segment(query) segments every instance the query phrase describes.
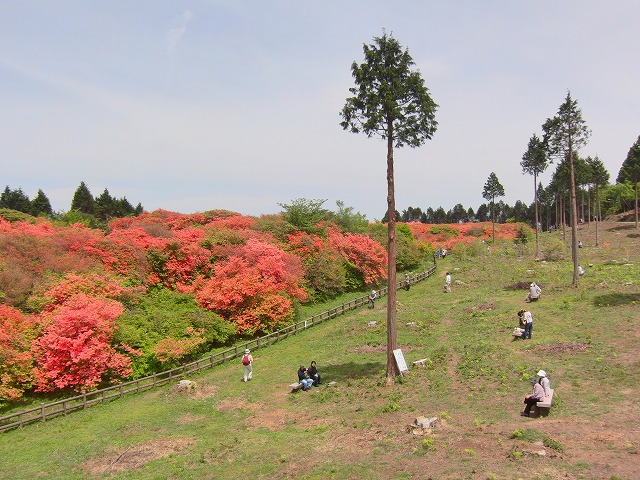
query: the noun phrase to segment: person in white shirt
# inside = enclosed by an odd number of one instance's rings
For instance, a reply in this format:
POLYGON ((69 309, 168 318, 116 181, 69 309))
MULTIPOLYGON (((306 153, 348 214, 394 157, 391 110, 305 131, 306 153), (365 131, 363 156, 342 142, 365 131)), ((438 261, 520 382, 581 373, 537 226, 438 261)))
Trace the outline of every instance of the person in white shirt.
POLYGON ((446 272, 445 283, 444 287, 444 291, 447 293, 451 293, 451 276, 449 272, 446 272))
POLYGON ((533 319, 531 312, 523 309, 518 312, 518 316, 521 320, 524 327, 524 332, 521 339, 532 339, 533 319))
POLYGON ((541 385, 543 388, 545 395, 545 396, 549 396, 551 393, 550 382, 545 371, 540 369, 537 373, 537 377, 538 377, 537 383, 541 385))
POLYGON ((535 283, 531 283, 529 291, 525 299, 526 302, 528 303, 532 301, 538 300, 541 294, 541 288, 534 282, 535 283))

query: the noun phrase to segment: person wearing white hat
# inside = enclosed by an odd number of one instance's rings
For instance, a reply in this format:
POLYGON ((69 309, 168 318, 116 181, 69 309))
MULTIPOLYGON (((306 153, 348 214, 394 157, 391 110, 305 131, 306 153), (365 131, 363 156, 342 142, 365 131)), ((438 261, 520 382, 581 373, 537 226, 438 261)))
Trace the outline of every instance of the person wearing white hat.
POLYGON ((547 376, 546 372, 543 370, 539 370, 537 373, 538 381, 537 381, 543 388, 545 395, 545 396, 549 396, 551 394, 550 390, 550 381, 547 376))
POLYGON ((253 358, 251 354, 249 349, 245 349, 244 354, 242 358, 243 370, 243 381, 246 382, 252 379, 252 368, 253 358))
POLYGON ((375 308, 375 301, 377 297, 377 293, 376 290, 372 290, 368 297, 369 303, 369 308, 371 309, 375 308))
POLYGON ((532 301, 537 301, 541 295, 542 290, 541 289, 534 281, 530 286, 529 291, 525 299, 526 302, 528 303, 532 301))

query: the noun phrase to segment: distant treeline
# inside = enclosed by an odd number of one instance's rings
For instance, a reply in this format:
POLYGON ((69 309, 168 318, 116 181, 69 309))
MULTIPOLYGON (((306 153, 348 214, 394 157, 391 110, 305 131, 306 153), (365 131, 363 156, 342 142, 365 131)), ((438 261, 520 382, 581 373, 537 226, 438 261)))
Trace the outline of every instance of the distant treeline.
MULTIPOLYGON (((111 196, 106 188, 100 196, 94 198, 86 184, 82 181, 75 192, 70 205, 70 211, 83 216, 88 219, 92 218, 106 223, 109 219, 140 215, 144 210, 140 203, 134 208, 126 197, 116 198, 111 196)), ((7 185, 0 197, 0 208, 4 208, 14 210, 34 216, 43 216, 53 218, 66 215, 66 213, 57 213, 53 211, 48 196, 40 189, 32 200, 25 194, 21 188, 13 189, 7 185)))
MULTIPOLYGON (((599 218, 603 218, 632 210, 634 206, 634 191, 633 184, 626 182, 601 187, 597 190, 590 187, 577 189, 578 213, 580 219, 586 222, 599 218)), ((447 211, 442 207, 434 209, 430 207, 423 211, 420 207, 409 207, 401 212, 396 211, 396 220, 403 222, 419 222, 427 224, 440 224, 491 221, 491 204, 482 203, 475 211, 472 207, 467 209, 460 203, 447 211)), ((538 189, 539 212, 541 225, 544 230, 568 222, 570 205, 568 188, 562 191, 554 191, 554 183, 545 189, 540 182, 538 189)), ((518 199, 512 207, 501 200, 495 202, 495 222, 502 223, 523 222, 533 226, 535 222, 535 213, 534 203, 527 205, 518 199)), ((386 212, 382 218, 382 222, 386 222, 388 217, 386 212)))

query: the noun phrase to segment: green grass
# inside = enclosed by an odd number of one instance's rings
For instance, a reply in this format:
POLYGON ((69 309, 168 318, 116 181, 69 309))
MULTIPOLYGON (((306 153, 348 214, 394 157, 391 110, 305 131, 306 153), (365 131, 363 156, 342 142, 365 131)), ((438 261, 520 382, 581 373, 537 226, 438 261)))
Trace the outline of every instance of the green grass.
MULTIPOLYGON (((631 478, 629 467, 637 461, 637 425, 640 383, 637 355, 637 311, 640 255, 633 239, 612 237, 610 249, 585 248, 581 254, 589 267, 578 288, 571 287, 570 261, 534 262, 531 244, 525 257, 507 246, 479 256, 456 257, 455 252, 442 261, 435 276, 398 294, 398 342, 411 369, 391 387, 386 384, 386 298, 378 302, 375 310, 364 309, 336 318, 254 353, 254 381, 244 384, 239 361, 221 365, 191 378, 199 384, 196 393, 186 396, 164 387, 0 435, 0 479, 57 478, 163 479, 274 478, 331 479, 490 478, 509 479, 522 477, 533 461, 542 468, 533 478, 631 478), (524 419, 518 413, 529 386, 526 379, 542 367, 549 373, 555 391, 553 408, 548 418, 524 419), (526 292, 510 288, 515 282, 535 280, 543 286, 543 299, 529 306, 534 315, 533 340, 513 341, 511 333, 526 292), (288 393, 298 365, 316 359, 324 384, 310 392, 288 393), (425 436, 412 435, 406 428, 419 416, 439 416, 442 420, 425 436), (527 446, 539 440, 552 455, 539 462, 527 456, 527 446), (442 274, 450 269, 454 282, 452 294, 442 293, 442 274), (424 368, 411 367, 411 361, 428 358, 424 368)), ((324 306, 309 306, 302 312, 306 317, 352 298, 348 296, 324 306)))

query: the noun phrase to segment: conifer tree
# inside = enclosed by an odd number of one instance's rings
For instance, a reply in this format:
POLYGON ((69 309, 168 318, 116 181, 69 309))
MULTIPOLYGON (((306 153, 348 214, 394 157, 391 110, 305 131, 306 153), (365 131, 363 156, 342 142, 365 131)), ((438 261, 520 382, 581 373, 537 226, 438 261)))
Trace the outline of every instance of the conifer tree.
POLYGON ((392 384, 398 371, 393 352, 397 347, 396 302, 396 215, 394 181, 394 147, 409 146, 413 148, 420 146, 435 133, 437 126, 435 119, 436 104, 432 99, 419 71, 412 68, 415 64, 408 51, 392 36, 383 32, 382 37, 374 37, 374 44, 363 46, 365 61, 360 64, 353 62, 351 68, 356 85, 348 90, 354 95, 348 98, 341 113, 343 129, 356 133, 364 133, 369 137, 375 136, 387 140, 387 184, 388 250, 387 312, 387 383, 392 384))

